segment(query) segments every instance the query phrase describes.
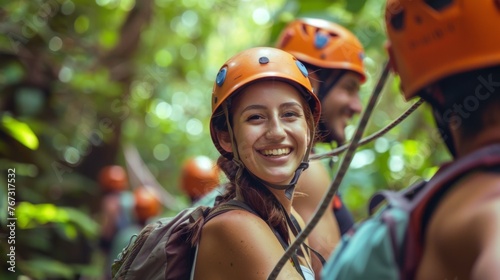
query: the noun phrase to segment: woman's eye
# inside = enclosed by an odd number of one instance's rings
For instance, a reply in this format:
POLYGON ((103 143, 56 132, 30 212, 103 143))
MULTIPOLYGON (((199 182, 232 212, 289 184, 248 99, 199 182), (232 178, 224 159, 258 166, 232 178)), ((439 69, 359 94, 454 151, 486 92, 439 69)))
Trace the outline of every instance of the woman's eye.
POLYGON ((291 111, 290 112, 286 112, 284 113, 284 117, 299 117, 300 115, 300 113, 291 111))
POLYGON ((263 118, 259 115, 251 115, 247 117, 247 121, 262 119, 263 118))

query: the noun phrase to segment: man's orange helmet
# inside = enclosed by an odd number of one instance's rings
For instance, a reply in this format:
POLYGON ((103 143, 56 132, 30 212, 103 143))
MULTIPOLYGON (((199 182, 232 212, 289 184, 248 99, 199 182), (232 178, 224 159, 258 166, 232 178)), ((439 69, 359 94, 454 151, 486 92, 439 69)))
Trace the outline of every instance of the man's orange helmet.
POLYGON ((414 97, 422 90, 443 78, 456 74, 500 64, 500 33, 497 29, 500 23, 500 1, 490 0, 473 1, 469 0, 429 1, 421 0, 387 0, 385 16, 388 38, 387 48, 392 62, 393 70, 400 76, 402 89, 404 96, 408 100, 414 97))
POLYGON ((220 182, 220 171, 216 164, 209 158, 205 156, 197 156, 187 159, 183 164, 181 172, 181 179, 180 186, 183 192, 185 192, 193 201, 196 200, 216 187, 220 182))
POLYGON ((212 93, 212 113, 210 124, 211 137, 216 147, 220 153, 230 159, 232 154, 226 152, 220 145, 215 132, 214 121, 214 117, 221 113, 222 105, 229 97, 238 92, 247 85, 258 80, 271 79, 280 80, 288 83, 294 86, 302 93, 308 101, 316 123, 319 121, 321 109, 319 100, 313 92, 311 84, 308 78, 308 73, 306 68, 299 60, 289 53, 276 48, 266 47, 258 47, 245 50, 232 57, 220 68, 215 81, 212 93))
POLYGON ((276 44, 278 48, 289 52, 303 62, 307 63, 320 68, 349 70, 359 74, 363 83, 366 79, 366 76, 363 62, 364 54, 364 50, 362 45, 358 39, 347 29, 335 23, 322 19, 305 18, 295 20, 289 23, 281 33, 276 44))
POLYGON ((98 177, 98 181, 103 190, 108 191, 121 191, 126 190, 128 186, 127 174, 124 168, 118 165, 110 165, 102 168, 99 173, 98 177))
POLYGON ((159 214, 161 210, 161 205, 158 197, 153 189, 145 186, 141 186, 137 188, 133 191, 135 204, 134 209, 137 218, 141 221, 146 221, 150 218, 155 216, 159 214))

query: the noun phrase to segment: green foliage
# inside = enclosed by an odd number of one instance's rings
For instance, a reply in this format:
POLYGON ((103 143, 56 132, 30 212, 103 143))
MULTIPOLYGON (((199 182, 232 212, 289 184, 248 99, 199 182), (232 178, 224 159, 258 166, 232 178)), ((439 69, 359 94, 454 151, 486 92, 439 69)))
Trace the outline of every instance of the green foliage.
POLYGON ((12 117, 5 114, 1 116, 1 123, 0 130, 2 130, 23 145, 28 148, 32 150, 36 150, 39 144, 37 136, 33 132, 28 125, 22 122, 18 121, 12 117))
POLYGON ((52 204, 32 204, 28 202, 20 202, 16 211, 18 219, 18 224, 20 229, 30 229, 45 225, 49 223, 58 223, 64 225, 62 231, 67 239, 74 239, 77 234, 77 229, 88 237, 93 238, 97 237, 99 228, 98 224, 85 213, 75 208, 59 207, 52 204))
MULTIPOLYGON (((340 0, 336 1, 282 0, 231 1, 227 0, 163 0, 147 1, 24 0, 3 2, 0 6, 0 108, 2 114, 0 153, 2 170, 16 167, 16 191, 19 238, 26 245, 19 247, 18 266, 22 273, 37 279, 53 277, 70 278, 78 272, 93 278, 98 275, 103 255, 71 260, 63 257, 60 249, 72 245, 81 256, 88 246, 97 251, 100 216, 99 210, 101 195, 96 177, 98 167, 109 164, 126 165, 123 154, 124 143, 136 146, 148 169, 163 187, 174 196, 179 205, 187 205, 187 200, 177 187, 181 162, 190 156, 203 154, 215 159, 219 155, 212 143, 208 126, 212 86, 217 72, 224 61, 241 50, 256 46, 273 45, 279 33, 286 23, 295 17, 320 17, 338 22, 354 32, 365 47, 368 78, 360 93, 363 104, 367 102, 386 60, 382 0, 340 0), (150 14, 145 11, 149 2, 151 6, 150 14), (142 16, 130 20, 133 15, 142 16)), ((437 134, 429 108, 423 105, 406 120, 382 137, 359 148, 340 189, 346 203, 359 220, 366 216, 366 202, 375 191, 385 188, 400 189, 422 178, 429 178, 449 155, 437 134)), ((377 131, 389 123, 411 105, 400 96, 398 79, 390 78, 367 126, 365 137, 377 131)), ((348 135, 353 135, 359 116, 348 128, 348 135)), ((130 179, 130 187, 136 187, 138 183, 130 179)), ((166 214, 172 214, 173 209, 165 209, 166 214)))

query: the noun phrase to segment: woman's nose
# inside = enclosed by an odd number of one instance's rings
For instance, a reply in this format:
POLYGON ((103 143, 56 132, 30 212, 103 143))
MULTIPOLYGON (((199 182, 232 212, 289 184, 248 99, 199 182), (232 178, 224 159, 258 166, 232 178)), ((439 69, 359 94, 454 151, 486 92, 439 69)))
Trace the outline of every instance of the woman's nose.
POLYGON ((277 139, 284 138, 286 135, 285 129, 284 128, 283 123, 278 120, 273 120, 269 122, 269 123, 266 134, 266 137, 270 139, 277 139))

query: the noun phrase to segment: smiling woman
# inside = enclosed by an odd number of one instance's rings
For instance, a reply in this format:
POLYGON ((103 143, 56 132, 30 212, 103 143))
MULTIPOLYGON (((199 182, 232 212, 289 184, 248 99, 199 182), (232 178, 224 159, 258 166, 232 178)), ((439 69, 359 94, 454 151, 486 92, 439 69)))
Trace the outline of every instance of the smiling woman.
MULTIPOLYGON (((302 64, 290 54, 275 48, 254 48, 242 52, 227 61, 221 68, 217 76, 212 95, 212 115, 210 126, 212 140, 221 154, 218 164, 228 177, 226 192, 217 199, 217 204, 232 200, 244 202, 250 209, 228 211, 213 218, 205 224, 202 220, 198 220, 196 233, 190 242, 198 245, 194 279, 266 279, 288 246, 295 238, 300 226, 304 226, 304 222, 291 206, 296 183, 301 173, 308 165, 308 159, 320 113, 319 101, 313 93, 307 72, 302 64)), ((310 252, 303 247, 282 270, 279 279, 314 279, 311 264, 310 252)))
MULTIPOLYGON (((285 185, 291 181, 291 176, 303 159, 309 139, 308 129, 304 114, 305 101, 300 96, 299 91, 286 82, 269 80, 255 83, 248 86, 239 95, 234 98, 234 104, 231 108, 235 142, 238 147, 238 153, 242 162, 249 172, 263 180, 274 184, 285 185)), ((232 146, 228 132, 219 132, 218 137, 221 145, 226 152, 233 152, 232 146)))

